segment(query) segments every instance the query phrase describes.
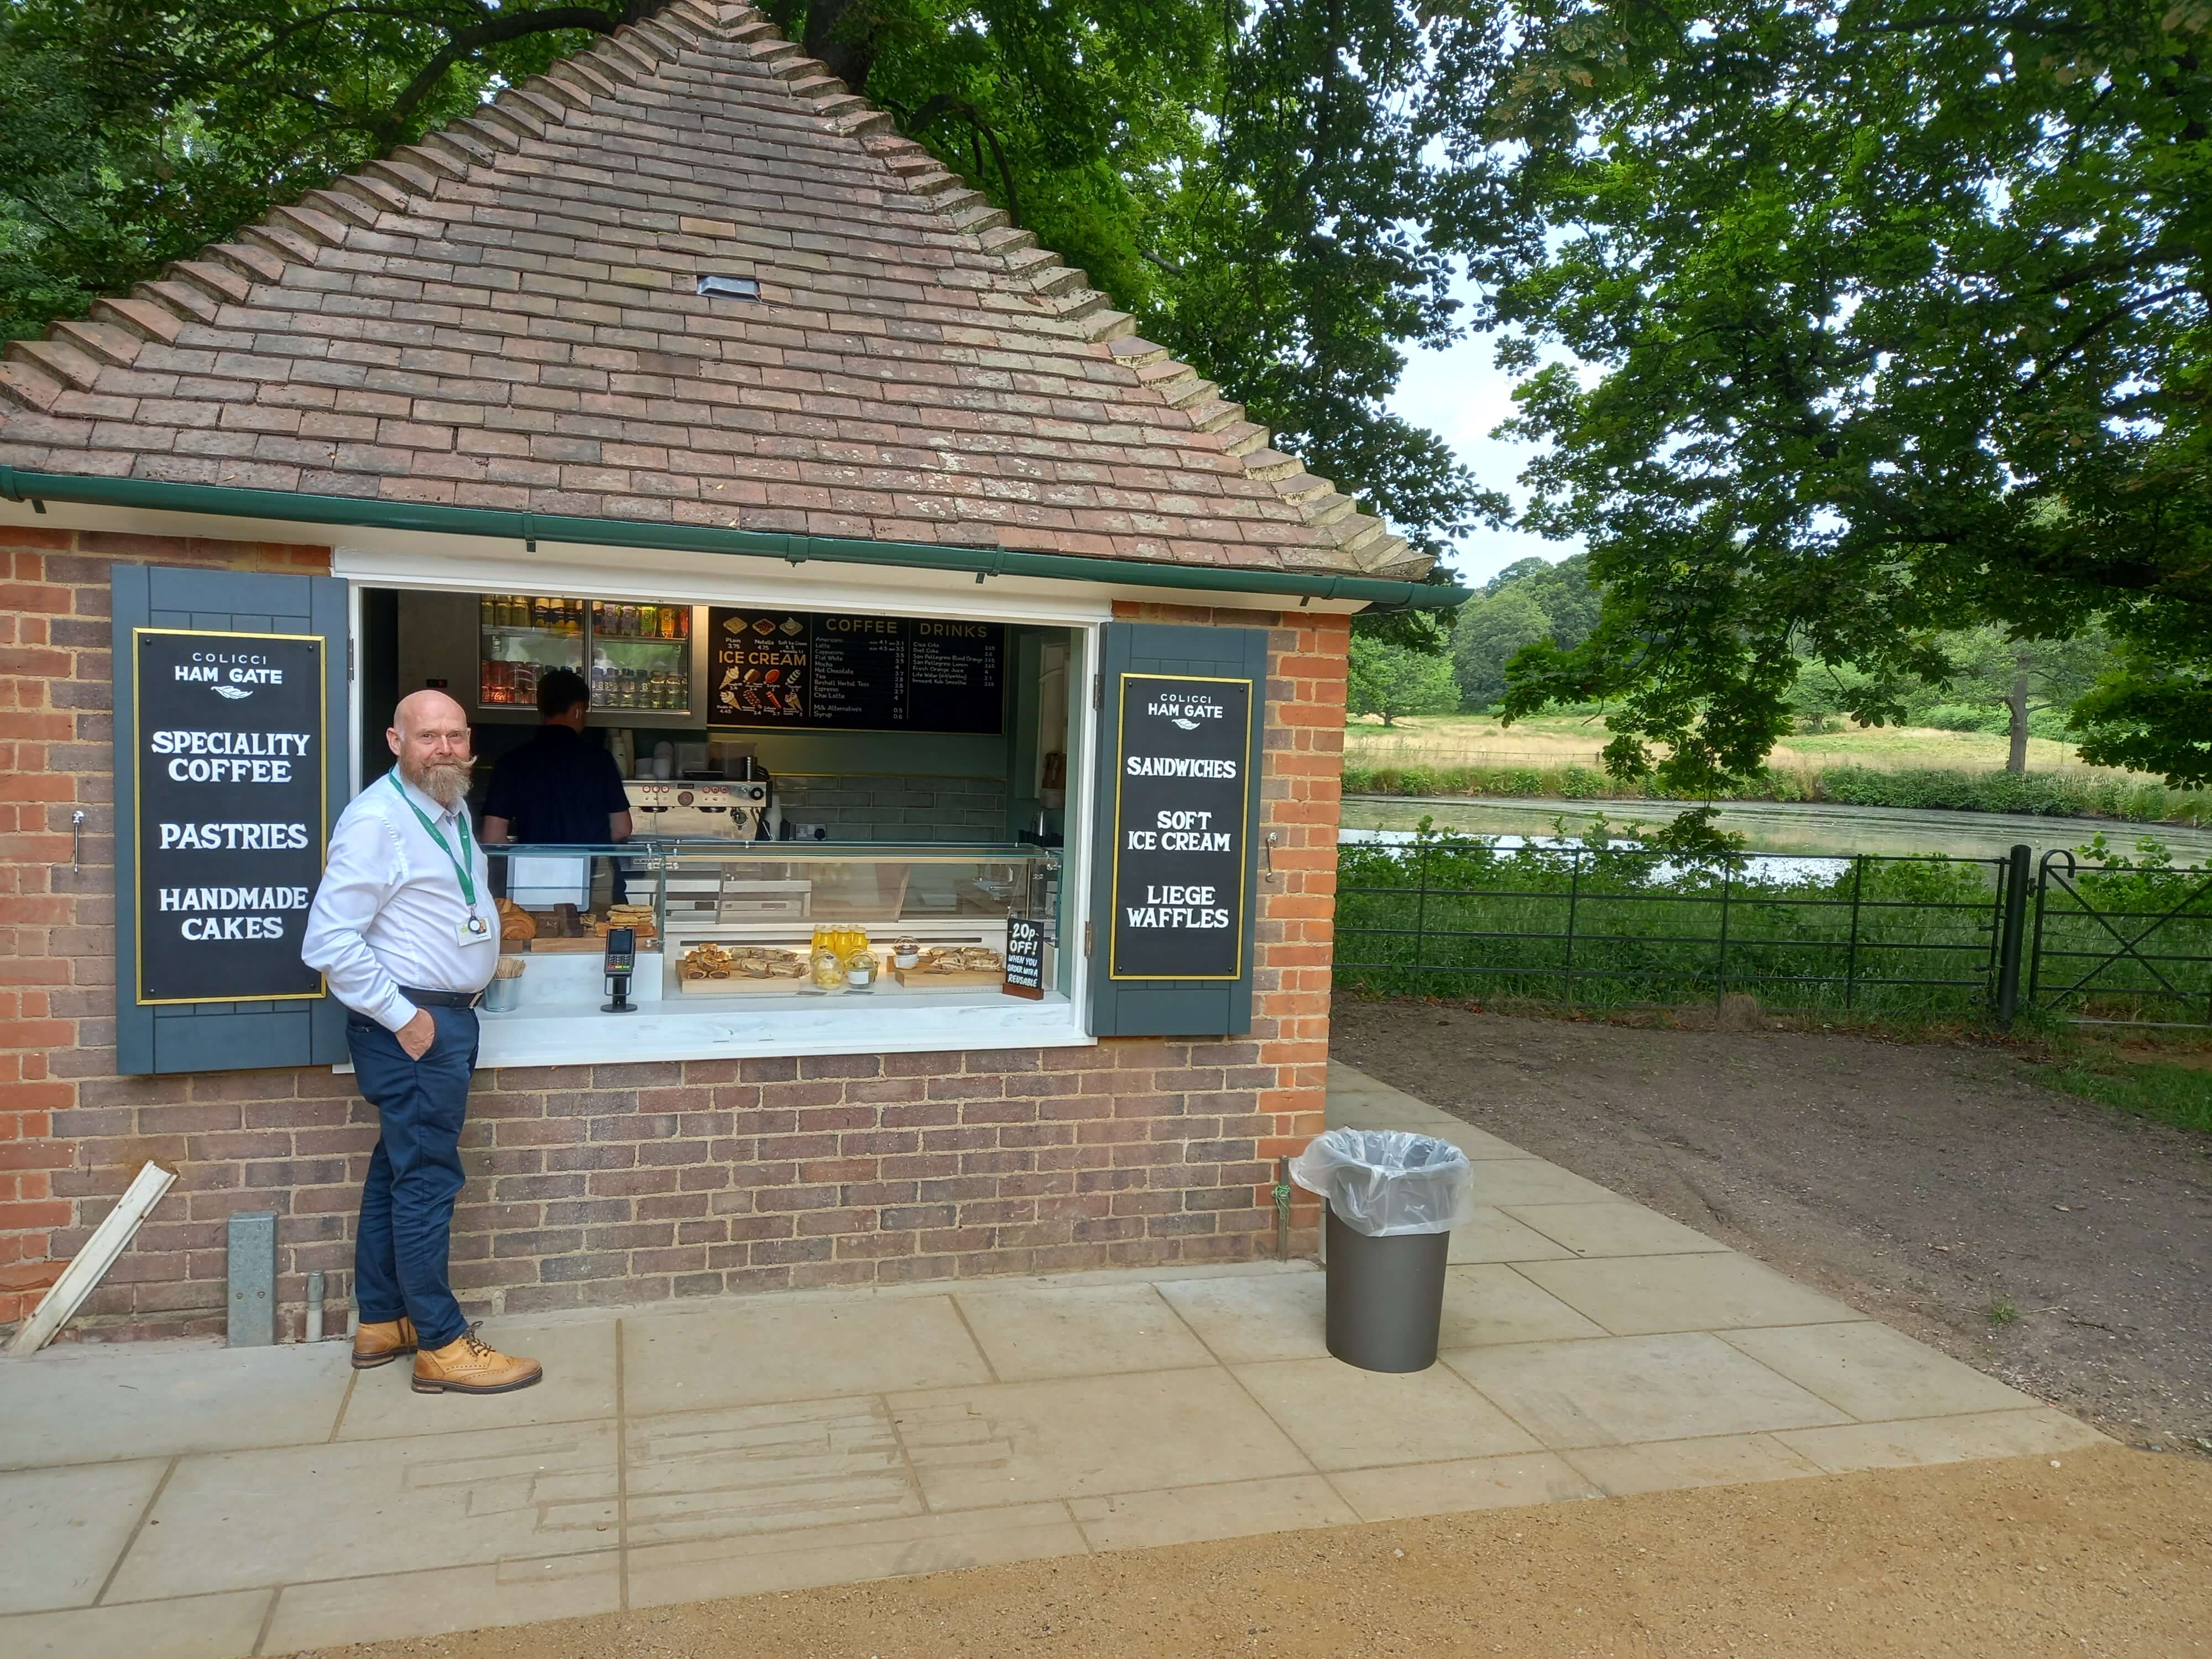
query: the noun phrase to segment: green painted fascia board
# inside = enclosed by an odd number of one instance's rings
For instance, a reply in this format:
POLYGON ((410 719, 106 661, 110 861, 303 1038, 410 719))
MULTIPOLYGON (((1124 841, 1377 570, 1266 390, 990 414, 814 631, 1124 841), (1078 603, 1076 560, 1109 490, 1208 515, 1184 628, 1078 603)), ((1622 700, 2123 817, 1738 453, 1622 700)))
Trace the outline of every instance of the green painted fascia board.
POLYGON ((1355 601, 1382 610, 1449 609, 1473 597, 1465 588, 1358 576, 1174 564, 1000 549, 885 541, 590 518, 145 480, 52 474, 0 466, 0 498, 210 515, 506 539, 532 547, 539 541, 764 557, 797 564, 814 561, 953 571, 977 576, 1017 576, 1146 587, 1355 601))

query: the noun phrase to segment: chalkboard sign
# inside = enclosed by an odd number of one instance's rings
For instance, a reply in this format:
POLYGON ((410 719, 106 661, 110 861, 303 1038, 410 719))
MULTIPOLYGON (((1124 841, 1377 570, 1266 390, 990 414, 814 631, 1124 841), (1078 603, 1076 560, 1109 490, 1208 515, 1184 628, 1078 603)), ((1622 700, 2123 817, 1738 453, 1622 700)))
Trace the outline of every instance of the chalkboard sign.
POLYGON ((716 726, 781 729, 893 730, 940 733, 996 734, 1003 730, 1006 645, 1003 625, 960 621, 715 608, 709 610, 710 723, 716 726))
POLYGON ((1252 679, 1125 672, 1120 676, 1109 975, 1115 979, 1236 980, 1243 971, 1248 789, 1254 690, 1252 679))
POLYGON ((1005 994, 1031 1000, 1041 1000, 1043 994, 1043 956, 1044 930, 1041 921, 1029 917, 1016 915, 1008 917, 1003 991, 1005 994))
POLYGON ((136 629, 136 760, 135 828, 139 1004, 309 998, 322 994, 321 977, 300 960, 305 918, 320 876, 325 840, 324 641, 318 636, 136 629))

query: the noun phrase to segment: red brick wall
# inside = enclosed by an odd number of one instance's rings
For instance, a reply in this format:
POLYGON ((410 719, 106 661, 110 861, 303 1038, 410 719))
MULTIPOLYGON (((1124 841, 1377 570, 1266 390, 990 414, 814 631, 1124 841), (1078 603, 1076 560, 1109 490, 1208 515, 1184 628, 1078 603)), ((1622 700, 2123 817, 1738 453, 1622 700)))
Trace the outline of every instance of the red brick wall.
MULTIPOLYGON (((1275 875, 1261 882, 1255 1030, 1230 1042, 1116 1041, 1088 1048, 509 1069, 480 1074, 464 1146, 471 1182, 456 1215, 454 1279, 471 1311, 499 1312, 757 1289, 1251 1258, 1273 1250, 1273 1164, 1322 1127, 1346 627, 1342 618, 1292 615, 1273 631, 1263 799, 1275 875)), ((307 1272, 325 1269, 333 1304, 348 1298, 354 1207, 375 1128, 349 1078, 313 1068, 140 1079, 114 1076, 108 565, 118 560, 293 570, 327 568, 322 549, 6 529, 7 604, 0 618, 0 823, 7 840, 0 904, 0 1328, 24 1316, 148 1158, 171 1164, 179 1178, 70 1330, 119 1338, 222 1328, 225 1218, 240 1209, 277 1211, 283 1331, 297 1334, 307 1272), (71 871, 69 817, 86 811, 81 870, 71 871)), ((1130 617, 1253 625, 1251 611, 1124 607, 1130 617)), ((1310 1253, 1318 1214, 1300 1193, 1292 1248, 1310 1253)))

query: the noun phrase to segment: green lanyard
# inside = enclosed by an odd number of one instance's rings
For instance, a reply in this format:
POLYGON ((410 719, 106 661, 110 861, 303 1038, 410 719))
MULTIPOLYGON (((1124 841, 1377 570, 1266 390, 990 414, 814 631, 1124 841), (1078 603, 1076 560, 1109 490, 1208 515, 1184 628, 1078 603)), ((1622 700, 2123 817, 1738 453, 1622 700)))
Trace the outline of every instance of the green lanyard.
POLYGON ((457 834, 461 846, 461 855, 458 858, 433 822, 404 791, 396 768, 387 774, 422 828, 453 866, 465 904, 472 910, 476 901, 476 890, 470 863, 472 858, 466 810, 457 811, 457 834))

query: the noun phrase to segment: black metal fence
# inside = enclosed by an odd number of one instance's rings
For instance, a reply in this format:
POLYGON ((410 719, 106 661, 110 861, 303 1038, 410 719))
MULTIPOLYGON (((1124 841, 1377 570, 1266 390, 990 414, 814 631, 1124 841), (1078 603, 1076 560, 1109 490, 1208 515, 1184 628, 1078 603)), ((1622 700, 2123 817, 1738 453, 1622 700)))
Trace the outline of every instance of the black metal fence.
POLYGON ((2174 867, 2162 860, 2112 862, 2083 867, 2071 853, 2053 850, 2039 861, 2027 996, 2030 1005, 2080 1023, 2191 1027, 2212 1025, 2212 870, 2174 867))
POLYGON ((2212 953, 2202 929, 2212 918, 2212 872, 2112 869, 2063 878, 2048 859, 2039 873, 2025 846, 2004 857, 1741 855, 1689 861, 1621 845, 1497 848, 1480 841, 1425 833, 1409 843, 1350 845, 1340 849, 1336 969, 1341 983, 1379 991, 1553 1000, 1595 1006, 1716 1000, 1743 991, 1771 1006, 1921 1017, 1990 1013, 2008 1024, 2024 1000, 2070 1017, 2212 1024, 2212 953), (2083 931, 2096 927, 2112 934, 2100 946, 2083 931))

